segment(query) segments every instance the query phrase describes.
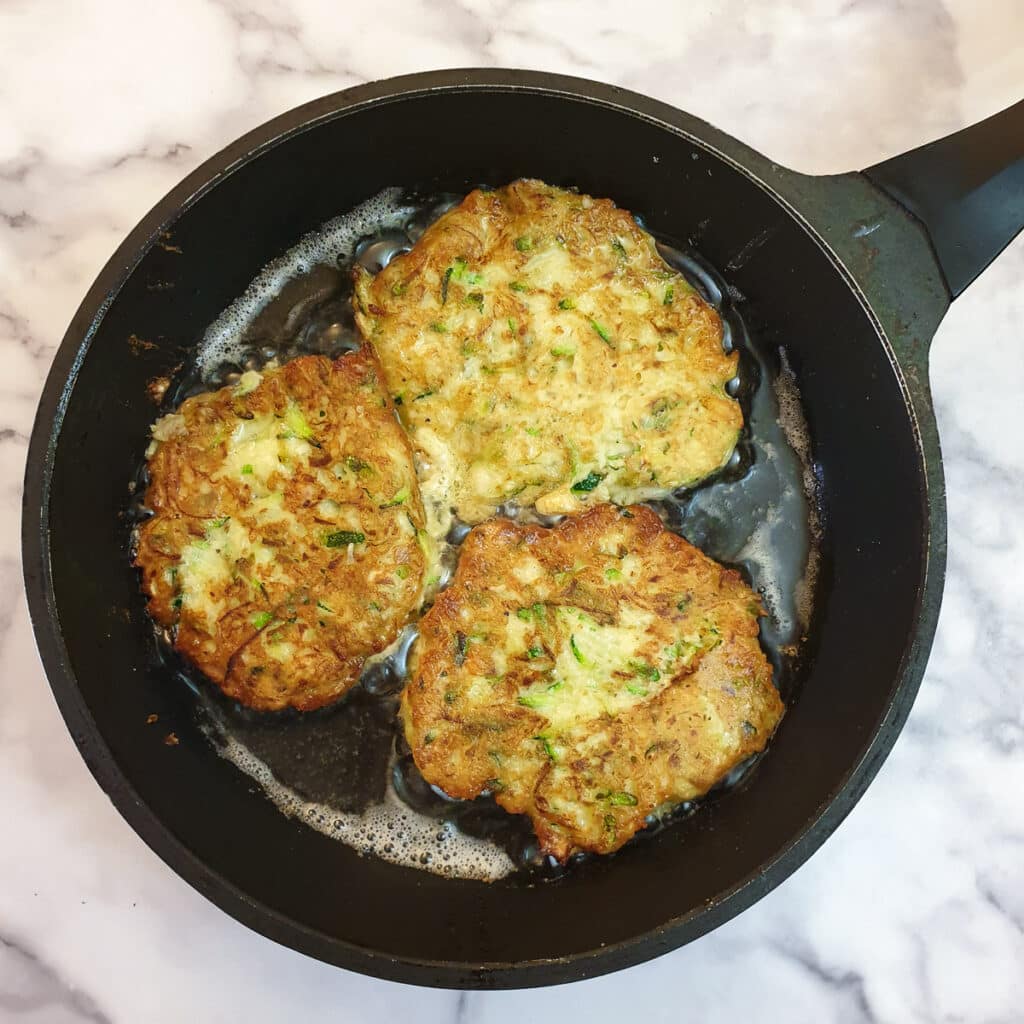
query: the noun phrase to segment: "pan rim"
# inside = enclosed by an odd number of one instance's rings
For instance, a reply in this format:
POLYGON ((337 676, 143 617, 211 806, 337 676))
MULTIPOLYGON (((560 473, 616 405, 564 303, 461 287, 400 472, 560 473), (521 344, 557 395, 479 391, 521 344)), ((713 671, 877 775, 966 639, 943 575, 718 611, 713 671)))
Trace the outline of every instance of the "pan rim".
POLYGON ((740 913, 789 877, 835 831, 871 782, 897 738, 919 688, 938 615, 938 600, 927 600, 941 588, 944 560, 944 507, 929 483, 928 462, 941 472, 938 450, 929 453, 920 428, 922 416, 931 417, 930 405, 919 407, 884 329, 862 290, 834 251, 791 202, 741 161, 750 150, 688 114, 640 94, 585 79, 537 72, 490 69, 457 69, 402 76, 361 85, 314 100, 267 121, 216 152, 161 198, 126 236, 99 273, 75 313, 55 355, 43 389, 30 440, 24 488, 22 530, 23 566, 30 616, 42 664, 65 723, 88 768, 123 818, 175 873, 222 910, 266 937, 329 963, 385 979, 438 987, 511 988, 562 983, 603 974, 652 959, 708 932, 740 913), (913 428, 927 531, 914 611, 917 629, 910 634, 882 718, 855 761, 803 827, 773 857, 711 902, 619 943, 555 958, 507 963, 458 962, 395 956, 347 942, 301 923, 250 896, 192 854, 141 799, 108 748, 79 689, 62 636, 50 572, 48 522, 53 461, 66 409, 80 368, 102 320, 142 258, 170 223, 235 171, 294 136, 355 111, 443 91, 502 91, 540 93, 610 107, 684 137, 725 161, 766 192, 803 228, 845 280, 873 325, 901 389, 913 428), (733 141, 740 158, 720 146, 733 141))

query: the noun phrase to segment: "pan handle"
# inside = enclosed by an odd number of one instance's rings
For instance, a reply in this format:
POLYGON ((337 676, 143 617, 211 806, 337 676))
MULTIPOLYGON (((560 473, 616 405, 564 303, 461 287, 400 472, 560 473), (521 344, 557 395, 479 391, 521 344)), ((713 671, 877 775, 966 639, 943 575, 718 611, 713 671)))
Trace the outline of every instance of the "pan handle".
POLYGON ((1024 100, 1001 112, 961 131, 875 165, 862 172, 878 187, 887 193, 925 226, 952 298, 958 297, 1024 227, 1024 100))

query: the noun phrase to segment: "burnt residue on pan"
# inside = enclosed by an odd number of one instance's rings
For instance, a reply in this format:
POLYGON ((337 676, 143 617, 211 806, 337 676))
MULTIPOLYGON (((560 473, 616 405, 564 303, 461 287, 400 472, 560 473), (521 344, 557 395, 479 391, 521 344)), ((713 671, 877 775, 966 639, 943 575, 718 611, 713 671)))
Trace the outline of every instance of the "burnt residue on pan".
MULTIPOLYGON (((574 870, 542 859, 526 819, 508 815, 488 799, 453 801, 421 778, 396 723, 397 695, 405 681, 405 657, 415 634, 412 627, 364 672, 362 683, 337 706, 312 713, 257 714, 230 703, 180 660, 164 635, 157 638, 158 655, 195 694, 196 713, 217 750, 257 781, 280 810, 333 837, 386 860, 447 875, 490 880, 517 872, 526 882, 574 870)), ((668 526, 720 562, 736 567, 763 596, 769 613, 762 623, 761 638, 784 700, 793 701, 800 676, 801 659, 814 610, 820 539, 817 482, 798 386, 782 344, 764 345, 758 337, 756 317, 718 272, 691 249, 660 238, 662 258, 683 273, 724 318, 726 346, 740 353, 739 373, 729 387, 744 409, 745 428, 731 461, 718 475, 696 488, 651 504, 668 526)), ((461 199, 456 195, 415 196, 390 188, 306 238, 257 277, 245 294, 208 329, 192 362, 160 396, 163 413, 190 395, 234 382, 242 372, 312 352, 335 356, 359 346, 351 309, 351 267, 357 262, 374 273, 412 246, 429 224, 461 199)), ((641 834, 634 843, 698 810, 699 805, 748 780, 756 764, 769 751, 738 767, 702 800, 684 804, 641 834)), ((450 578, 466 528, 457 523, 447 537, 442 585, 450 578)), ((129 519, 144 518, 145 465, 140 463, 129 519)), ((509 506, 501 511, 521 519, 537 519, 531 511, 509 506)))

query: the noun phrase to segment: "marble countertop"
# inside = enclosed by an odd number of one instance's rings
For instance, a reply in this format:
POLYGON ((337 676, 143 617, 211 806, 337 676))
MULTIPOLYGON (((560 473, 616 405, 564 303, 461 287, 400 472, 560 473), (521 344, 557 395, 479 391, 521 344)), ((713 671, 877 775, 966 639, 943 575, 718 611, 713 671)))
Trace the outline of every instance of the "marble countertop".
POLYGON ((811 173, 855 169, 965 125, 1019 99, 1024 91, 1024 8, 1018 0, 694 0, 688 4, 502 0, 379 0, 366 6, 316 0, 181 0, 171 3, 10 1, 0 6, 0 443, 0 813, 0 1021, 135 1022, 399 1019, 496 1024, 534 1014, 592 1022, 749 1019, 787 1022, 1024 1021, 1024 542, 1024 447, 1017 443, 1024 346, 1024 239, 1020 239, 955 304, 936 336, 930 363, 949 486, 949 575, 934 653, 910 722, 876 781, 836 835, 791 879, 745 914, 690 947, 624 973, 543 992, 463 993, 420 990, 373 980, 322 965, 253 934, 212 906, 164 866, 120 818, 92 779, 63 726, 37 659, 21 587, 18 513, 25 451, 37 398, 56 345, 85 290, 124 234, 169 187, 232 138, 293 105, 367 79, 425 69, 473 65, 523 66, 598 78, 645 92, 706 118, 783 163, 811 173))

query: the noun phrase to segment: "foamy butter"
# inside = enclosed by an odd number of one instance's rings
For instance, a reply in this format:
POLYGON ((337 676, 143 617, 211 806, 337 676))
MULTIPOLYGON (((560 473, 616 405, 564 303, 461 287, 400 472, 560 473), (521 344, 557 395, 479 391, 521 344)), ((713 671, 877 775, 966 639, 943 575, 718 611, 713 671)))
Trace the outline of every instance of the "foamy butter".
MULTIPOLYGON (((453 824, 423 815, 401 802, 390 785, 383 800, 358 813, 343 812, 325 803, 306 800, 276 778, 270 768, 230 733, 230 723, 222 721, 211 737, 221 755, 254 780, 281 812, 359 851, 396 864, 425 870, 445 876, 491 881, 509 874, 515 867, 503 849, 493 843, 463 834, 453 824)), ((227 363, 243 361, 246 330, 288 282, 303 275, 319 264, 336 265, 354 261, 357 244, 366 238, 379 237, 404 225, 420 208, 401 203, 401 189, 389 188, 302 238, 294 247, 265 267, 244 292, 207 328, 196 353, 196 371, 207 381, 227 363)), ((408 629, 385 651, 368 662, 364 683, 370 691, 387 692, 404 682, 406 656, 416 633, 408 629)), ((441 584, 446 583, 452 569, 448 564, 441 570, 441 584)))
POLYGON ((241 362, 244 332, 287 282, 308 272, 318 264, 337 265, 353 258, 357 244, 363 239, 397 229, 417 211, 418 207, 401 203, 402 190, 395 187, 386 189, 355 207, 348 213, 327 222, 317 230, 306 235, 292 248, 264 268, 246 289, 206 330, 197 350, 196 365, 201 376, 206 379, 224 362, 241 362))
POLYGON ((382 802, 373 804, 360 814, 342 812, 326 804, 307 801, 277 780, 267 766, 228 733, 222 733, 215 741, 220 754, 259 784, 267 796, 281 812, 334 839, 340 840, 365 855, 370 854, 390 863, 429 871, 444 876, 494 882, 512 872, 515 867, 504 850, 490 842, 465 835, 450 824, 419 814, 401 802, 390 787, 382 802))
MULTIPOLYGON (((650 503, 671 527, 719 562, 742 565, 769 609, 760 636, 778 669, 793 652, 810 619, 820 537, 809 441, 795 378, 781 349, 777 369, 749 338, 724 281, 698 257, 660 244, 659 249, 723 315, 727 351, 735 345, 743 355, 737 383, 758 382, 744 402, 748 434, 730 467, 720 477, 696 490, 650 503)), ((393 863, 447 876, 492 881, 533 862, 523 850, 509 856, 496 829, 491 840, 470 836, 456 826, 457 811, 470 805, 448 800, 428 787, 414 800, 405 789, 396 790, 395 775, 405 760, 395 749, 390 730, 378 735, 376 750, 388 770, 382 796, 358 812, 342 810, 318 798, 313 788, 309 800, 275 776, 271 766, 241 741, 229 715, 214 713, 206 728, 221 755, 254 780, 281 812, 359 851, 393 863)), ((245 338, 248 330, 287 284, 301 280, 320 264, 339 267, 360 262, 373 271, 412 245, 428 224, 458 200, 448 196, 415 205, 403 203, 400 189, 386 189, 345 215, 328 222, 269 265, 206 332, 199 347, 193 380, 198 391, 236 380, 235 366, 287 360, 306 351, 301 331, 278 350, 253 353, 245 338)), ((371 700, 392 704, 406 679, 408 654, 416 632, 411 625, 384 651, 368 661, 360 685, 371 700)), ((428 592, 443 588, 451 578, 468 527, 444 514, 431 516, 436 549, 428 592)), ((553 525, 557 520, 510 503, 497 511, 518 521, 553 525)), ((337 356, 346 343, 337 323, 326 323, 332 341, 314 350, 337 356)), ((747 772, 747 762, 720 784, 723 789, 747 772)), ((493 808, 500 819, 515 820, 493 808)))

